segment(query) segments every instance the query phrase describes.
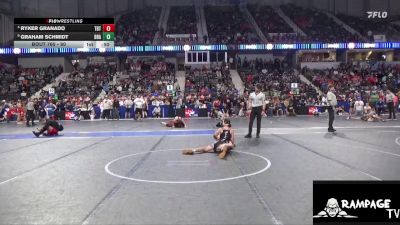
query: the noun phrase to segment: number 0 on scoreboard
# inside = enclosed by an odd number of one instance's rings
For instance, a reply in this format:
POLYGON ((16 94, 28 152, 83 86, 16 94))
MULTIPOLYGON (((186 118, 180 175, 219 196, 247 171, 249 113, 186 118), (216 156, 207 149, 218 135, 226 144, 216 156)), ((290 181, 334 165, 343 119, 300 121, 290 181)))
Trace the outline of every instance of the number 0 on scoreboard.
POLYGON ((115 26, 114 28, 114 24, 103 24, 103 32, 114 32, 115 26))
POLYGON ((112 32, 103 32, 102 39, 104 41, 114 41, 114 33, 112 32))

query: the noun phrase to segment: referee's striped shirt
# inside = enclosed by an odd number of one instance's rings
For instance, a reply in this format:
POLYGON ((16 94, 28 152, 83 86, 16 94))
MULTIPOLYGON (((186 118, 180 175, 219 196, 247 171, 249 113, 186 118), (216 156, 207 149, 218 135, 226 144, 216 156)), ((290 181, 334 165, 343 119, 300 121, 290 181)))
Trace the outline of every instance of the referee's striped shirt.
POLYGON ((251 104, 252 107, 259 107, 264 105, 265 103, 265 97, 264 93, 260 92, 257 94, 254 92, 252 92, 249 97, 251 104))

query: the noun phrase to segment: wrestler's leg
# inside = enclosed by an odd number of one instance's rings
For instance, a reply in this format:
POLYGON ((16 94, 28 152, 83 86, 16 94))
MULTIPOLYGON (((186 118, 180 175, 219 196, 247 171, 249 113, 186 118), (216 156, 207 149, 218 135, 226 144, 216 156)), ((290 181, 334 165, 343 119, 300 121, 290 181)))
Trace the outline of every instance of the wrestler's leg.
POLYGON ((201 148, 186 149, 182 151, 182 154, 189 155, 197 154, 208 153, 213 152, 213 146, 209 145, 210 146, 200 147, 201 148))
POLYGON ((225 143, 227 144, 223 144, 218 147, 221 151, 219 154, 219 157, 222 159, 224 159, 231 149, 232 150, 234 147, 235 146, 231 143, 225 143))

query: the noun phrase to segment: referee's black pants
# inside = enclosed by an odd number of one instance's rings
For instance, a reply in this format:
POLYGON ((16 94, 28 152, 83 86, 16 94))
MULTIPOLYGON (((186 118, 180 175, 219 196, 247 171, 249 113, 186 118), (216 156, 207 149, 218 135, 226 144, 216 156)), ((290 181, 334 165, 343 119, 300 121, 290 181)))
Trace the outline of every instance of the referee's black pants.
POLYGON ((389 113, 389 118, 387 119, 396 119, 395 111, 394 102, 388 102, 387 104, 389 113))
POLYGON ((329 125, 328 130, 333 130, 334 128, 333 129, 334 114, 334 110, 332 106, 328 106, 327 108, 329 117, 329 121, 328 123, 329 125))
POLYGON ((252 129, 254 120, 257 116, 257 135, 261 134, 260 133, 261 128, 262 110, 262 106, 258 106, 260 107, 252 107, 251 114, 250 113, 249 129, 248 134, 251 135, 252 133, 252 129))
POLYGON ((27 110, 26 121, 26 125, 29 126, 29 122, 32 121, 32 126, 34 126, 34 117, 35 119, 34 111, 32 110, 27 110))

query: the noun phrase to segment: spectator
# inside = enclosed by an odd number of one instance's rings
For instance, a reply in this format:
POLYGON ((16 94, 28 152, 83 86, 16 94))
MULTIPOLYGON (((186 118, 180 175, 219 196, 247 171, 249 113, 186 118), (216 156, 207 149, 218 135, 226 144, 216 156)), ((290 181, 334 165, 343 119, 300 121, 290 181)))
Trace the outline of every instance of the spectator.
MULTIPOLYGON (((307 68, 303 68, 302 73, 316 86, 325 91, 328 84, 334 84, 337 88, 339 95, 339 100, 340 104, 352 104, 354 99, 360 98, 363 102, 370 102, 371 107, 375 107, 377 104, 377 100, 380 99, 385 103, 385 96, 382 90, 399 90, 400 86, 396 81, 400 71, 398 67, 382 63, 371 64, 362 66, 355 64, 341 64, 338 68, 334 68, 322 70, 310 70, 307 68)), ((380 114, 384 112, 385 107, 381 107, 381 111, 377 109, 375 110, 380 114)))
POLYGON ((387 19, 378 19, 380 20, 367 19, 362 17, 358 17, 350 15, 338 14, 337 17, 345 23, 360 33, 370 41, 374 41, 374 35, 379 35, 384 34, 386 37, 386 41, 400 41, 399 36, 400 28, 398 25, 391 23, 391 21, 387 19))
POLYGON ((47 114, 46 118, 49 119, 50 119, 54 120, 55 118, 54 114, 57 108, 55 104, 51 101, 47 104, 46 104, 44 108, 45 108, 47 114))
POLYGON ((209 43, 228 44, 238 44, 257 43, 261 42, 250 23, 248 23, 240 10, 237 6, 206 6, 204 10, 205 12, 205 16, 207 19, 207 27, 209 38, 209 43))
POLYGON ((263 5, 249 5, 248 8, 255 20, 257 24, 269 42, 288 43, 293 43, 298 39, 297 35, 293 30, 275 11, 271 6, 263 5))
POLYGON ((31 96, 37 92, 43 87, 48 84, 53 82, 63 71, 63 69, 61 66, 55 67, 51 66, 42 68, 24 68, 20 66, 16 66, 8 65, 0 63, 0 99, 16 100, 21 98, 25 99, 31 96))
POLYGON ((384 106, 384 101, 381 99, 380 98, 376 104, 376 108, 375 106, 378 117, 379 116, 380 116, 382 112, 383 112, 385 107, 384 106))
POLYGON ((118 99, 115 97, 112 104, 113 109, 112 112, 112 119, 116 119, 119 120, 119 109, 120 105, 118 99))
POLYGON ((103 119, 107 118, 108 121, 110 118, 111 111, 113 107, 113 103, 111 97, 107 97, 103 100, 102 104, 103 106, 102 116, 100 117, 103 119))
POLYGON ((128 97, 124 102, 124 106, 126 107, 126 113, 125 118, 131 118, 131 114, 133 103, 132 99, 130 98, 132 97, 128 97))
POLYGON ((145 102, 143 98, 139 95, 134 101, 135 109, 135 120, 138 121, 142 121, 143 115, 143 109, 145 106, 145 102))
POLYGON ((205 68, 201 69, 192 69, 186 71, 185 97, 183 100, 186 104, 195 107, 199 107, 204 104, 210 104, 214 101, 212 112, 212 116, 215 117, 217 112, 227 113, 232 117, 234 105, 232 104, 234 99, 238 97, 238 91, 234 86, 230 73, 229 68, 228 69, 224 63, 220 65, 214 65, 209 69, 205 68))
POLYGON ((154 98, 153 102, 152 103, 153 106, 155 106, 152 112, 153 116, 153 117, 160 118, 161 116, 161 100, 160 102, 158 98, 154 98))
POLYGON ((138 9, 131 13, 123 15, 120 18, 116 23, 116 42, 115 40, 117 46, 132 45, 151 45, 155 35, 158 30, 158 24, 161 14, 161 8, 157 7, 146 7, 143 9, 138 9))
POLYGON ((194 6, 174 6, 176 7, 171 7, 170 14, 168 19, 167 28, 166 34, 179 35, 185 34, 190 35, 186 38, 172 38, 164 37, 162 44, 189 44, 197 42, 197 28, 196 15, 194 6))
POLYGON ((307 37, 303 38, 297 41, 306 41, 331 43, 340 42, 354 42, 359 39, 357 36, 350 33, 335 21, 324 13, 313 9, 308 9, 297 6, 293 4, 287 4, 280 7, 286 15, 303 31, 307 34, 307 37))
POLYGON ((356 114, 356 116, 361 116, 359 117, 363 116, 364 108, 364 102, 360 99, 362 98, 358 98, 354 105, 355 110, 356 114))
POLYGON ((394 94, 389 90, 387 90, 386 93, 386 98, 385 96, 387 106, 388 106, 389 115, 388 119, 391 120, 397 120, 396 117, 394 105, 394 94))

